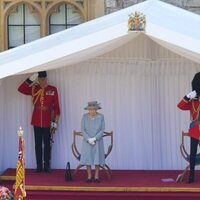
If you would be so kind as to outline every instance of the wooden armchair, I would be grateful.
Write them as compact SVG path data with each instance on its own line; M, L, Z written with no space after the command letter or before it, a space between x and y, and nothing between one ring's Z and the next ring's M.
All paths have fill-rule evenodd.
M82 133L81 132L73 131L73 142L71 148L72 146L72 152L75 157L78 161L80 161L81 155L78 147L77 146L77 140L78 138L76 137L82 137ZM104 138L109 139L109 142L110 140L108 147L107 145L107 150L105 154L105 160L111 152L112 151L113 143L113 131L110 132L104 132L103 137ZM112 174L111 170L107 164L106 164L103 166L100 165L100 168L104 170L107 174L110 180ZM84 165L79 164L75 170L74 169L73 175L75 175L80 168L84 167Z

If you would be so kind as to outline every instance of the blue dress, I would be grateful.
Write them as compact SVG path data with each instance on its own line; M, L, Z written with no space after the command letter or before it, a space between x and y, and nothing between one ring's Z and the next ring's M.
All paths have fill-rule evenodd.
M87 113L83 115L81 123L81 131L83 135L83 139L82 146L81 155L80 164L85 165L104 165L105 163L105 157L104 148L103 137L102 137L105 130L105 125L104 116L98 112L94 118L91 118ZM96 144L94 145L92 145L87 142L89 138L93 138L91 137L96 137Z

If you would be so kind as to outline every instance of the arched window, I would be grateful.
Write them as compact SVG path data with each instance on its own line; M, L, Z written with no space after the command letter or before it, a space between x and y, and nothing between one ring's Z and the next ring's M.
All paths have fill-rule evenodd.
M61 4L63 5L59 5L51 14L49 18L49 34L51 34L67 29L82 23L83 22L83 18L79 10L74 6L70 4Z
M34 12L33 13L32 7L25 4L21 4L15 7L17 8L13 12L8 15L7 22L8 43L8 49L16 47L21 45L35 40L39 38L40 38L40 19L38 15Z

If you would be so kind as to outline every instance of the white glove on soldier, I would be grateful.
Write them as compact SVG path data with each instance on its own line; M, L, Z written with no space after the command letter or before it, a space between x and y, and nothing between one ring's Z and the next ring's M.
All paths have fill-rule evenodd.
M57 129L57 123L55 122L51 122L50 130L51 134L54 134Z
M57 123L55 122L51 122L51 128L57 129Z
M186 95L187 98L192 99L196 97L197 95L196 91L195 90L191 92Z
M37 79L38 75L38 73L35 73L29 77L29 80L33 82Z

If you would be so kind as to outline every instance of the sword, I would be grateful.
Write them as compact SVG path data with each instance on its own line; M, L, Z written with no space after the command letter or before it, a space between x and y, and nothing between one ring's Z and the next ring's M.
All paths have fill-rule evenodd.
M53 134L51 132L50 145L50 152L49 165L49 170L51 171L52 168L51 168L52 154L52 147L54 142L53 138Z

